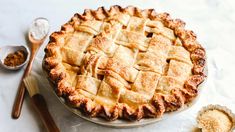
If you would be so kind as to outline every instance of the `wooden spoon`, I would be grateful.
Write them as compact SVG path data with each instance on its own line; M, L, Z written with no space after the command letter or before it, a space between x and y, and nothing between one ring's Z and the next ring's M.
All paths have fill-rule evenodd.
M21 113L22 105L23 105L23 101L25 93L25 86L23 80L26 76L28 76L32 68L32 65L35 58L37 52L40 47L44 41L47 35L45 35L45 37L40 40L34 39L31 33L29 31L28 33L28 38L31 44L31 52L29 62L27 66L25 71L24 72L23 77L21 79L20 84L18 90L17 96L16 96L12 112L12 116L14 119L18 119ZM43 18L38 18L34 20L36 21L38 19L44 19L48 21L47 19Z

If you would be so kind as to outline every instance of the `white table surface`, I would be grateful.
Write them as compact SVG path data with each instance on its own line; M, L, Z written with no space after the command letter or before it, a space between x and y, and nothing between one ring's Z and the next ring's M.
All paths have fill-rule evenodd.
M71 18L74 13L78 12L82 13L85 8L90 8L95 9L100 6L104 6L108 8L111 5L123 5L121 6L134 5L143 8L154 8L159 12L168 12L175 18L180 18L187 23L187 28L193 30L198 35L198 39L207 50L209 74L207 82L197 103L192 108L173 117L154 124L142 127L129 129L116 129L104 127L90 123L81 119L65 109L55 97L45 88L41 88L43 94L46 98L50 111L61 131L66 132L83 131L90 132L95 131L99 132L110 131L144 132L157 131L167 132L178 131L192 131L196 124L195 120L196 114L201 107L210 104L218 104L227 106L235 112L235 82L234 78L235 72L235 41L235 2L232 0L189 0L185 1L177 0L151 0L121 1L117 2L111 1L94 1L88 0L81 2L78 0L18 0L0 0L0 47L4 45L28 45L25 36L29 25L35 17L45 17L49 19L51 26L51 32L59 29L61 25ZM0 68L0 131L5 132L34 132L45 131L43 126L33 108L27 94L23 107L21 117L17 120L11 119L11 112L19 82L24 70L10 72ZM40 75L40 62L44 54L43 50L48 40L47 39L41 48L37 57L37 61L34 65L34 71Z

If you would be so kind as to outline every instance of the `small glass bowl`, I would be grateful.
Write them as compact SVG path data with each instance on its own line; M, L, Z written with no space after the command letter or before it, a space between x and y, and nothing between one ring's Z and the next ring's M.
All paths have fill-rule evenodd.
M16 70L20 69L28 62L30 57L30 53L28 48L24 46L2 46L4 47L0 47L0 66L8 70ZM21 64L17 66L11 67L13 66L8 66L4 64L4 60L7 56L8 54L13 53L17 51L20 51L18 50L22 50L26 56L26 60Z

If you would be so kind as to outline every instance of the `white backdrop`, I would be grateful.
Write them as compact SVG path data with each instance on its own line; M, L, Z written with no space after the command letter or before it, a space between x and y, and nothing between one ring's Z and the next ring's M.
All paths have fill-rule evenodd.
M83 120L66 110L47 88L47 84L41 82L41 89L42 93L46 98L50 111L61 131L66 132L83 131L90 132L95 131L100 132L108 131L147 132L160 131L165 132L180 131L191 131L196 124L195 120L196 114L201 107L210 104L219 104L227 106L235 112L235 82L234 78L235 72L235 41L235 2L232 0L189 0L185 1L181 0L141 0L131 1L123 0L118 2L105 0L101 1L94 1L88 0L84 1L74 0L17 0L0 0L0 46L17 44L22 45L27 45L25 35L32 20L37 17L45 17L49 19L51 26L50 32L59 30L61 25L71 18L75 12L82 13L84 9L89 8L95 9L100 6L104 6L108 8L112 5L119 5L123 6L132 5L142 8L155 8L157 12L167 12L171 14L173 18L180 18L187 23L187 28L194 30L198 37L198 39L207 50L209 73L206 85L204 86L200 97L198 101L192 108L169 119L150 125L142 127L129 129L116 129L103 127ZM23 70L14 72L10 72L0 68L0 131L7 132L34 132L45 131L37 115L34 111L27 95L23 107L21 117L17 120L11 119L11 111L18 86ZM40 63L44 54L43 50L48 40L48 38L41 48L37 57L37 61L34 65L34 73L38 75L42 73ZM44 79L37 76L42 81Z

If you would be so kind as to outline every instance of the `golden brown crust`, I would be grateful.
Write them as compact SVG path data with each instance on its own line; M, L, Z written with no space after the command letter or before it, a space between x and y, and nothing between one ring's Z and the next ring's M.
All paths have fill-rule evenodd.
M203 72L205 67L206 55L205 49L196 41L196 35L191 31L184 29L186 23L179 19L172 19L168 13L157 13L152 9L148 9L142 10L136 7L131 6L124 8L116 5L111 7L108 11L104 7L100 7L96 10L85 10L83 14L81 15L77 13L73 16L69 22L65 24L61 27L61 31L52 33L50 37L50 41L45 50L45 56L43 62L43 66L44 70L48 73L49 80L55 85L55 89L58 95L66 98L69 102L82 111L87 115L93 117L99 116L103 117L108 120L114 120L118 118L122 118L132 120L139 120L142 118L152 117L156 118L162 116L164 112L176 110L192 100L196 96L198 91L197 87L204 80L205 76ZM161 93L155 93L150 103L145 103L138 105L138 107L134 109L124 103L118 103L110 107L106 107L102 105L96 103L91 95L87 94L86 96L78 93L72 85L68 81L69 75L66 71L65 67L62 66L63 59L60 55L60 49L64 44L66 40L66 35L73 33L82 21L95 20L102 20L110 16L112 16L119 13L128 14L128 15L143 18L147 18L151 20L155 20L160 21L164 24L164 26L174 31L174 33L179 39L182 43L184 48L190 53L190 58L193 65L192 74L187 81L186 80L182 89L172 88L167 94ZM90 60L86 63L91 63L98 67L99 57L95 56L94 61ZM112 73L114 78L119 80L121 79L115 78L116 74ZM95 67L92 68L94 73ZM110 73L110 71L106 71L104 72ZM124 87L128 87L125 83ZM123 74L127 75L125 71ZM98 71L102 73L104 71ZM121 81L124 83L126 81Z

